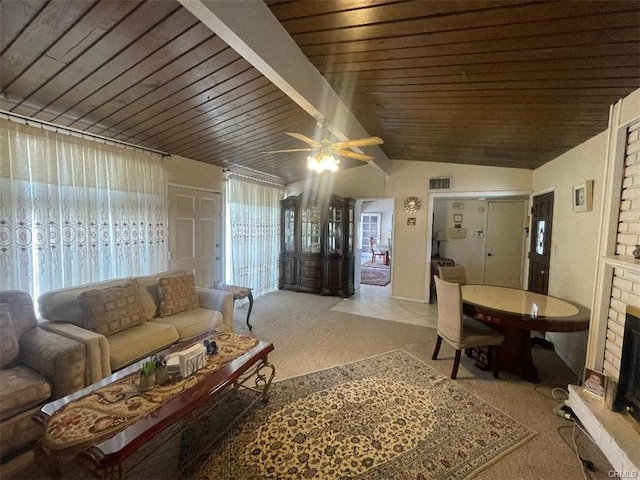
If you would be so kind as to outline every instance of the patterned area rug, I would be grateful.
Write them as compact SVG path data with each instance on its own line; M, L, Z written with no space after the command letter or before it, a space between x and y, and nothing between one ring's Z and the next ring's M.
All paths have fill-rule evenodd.
M366 284L380 286L387 286L390 282L390 266L380 265L363 264L361 267L361 283Z
M398 350L353 363L277 382L271 386L271 400L265 407L255 409L215 446L208 459L191 472L188 478L227 479L392 479L463 479L484 468L531 438L535 433L406 352Z

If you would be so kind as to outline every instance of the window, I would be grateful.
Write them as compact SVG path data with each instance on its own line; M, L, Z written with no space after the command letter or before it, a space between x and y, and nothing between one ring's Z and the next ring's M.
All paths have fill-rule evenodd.
M227 213L226 244L227 248L226 257L227 262L225 276L229 283L253 288L254 297L277 289L279 273L280 233L280 202L284 197L284 189L280 187L260 184L231 175L228 179L226 189L227 194L226 205Z
M0 289L17 289L29 292L35 300L41 294L49 290L125 276L153 273L167 269L168 254L166 242L167 209L166 176L161 156L137 149L125 148L0 119Z
M362 234L361 241L361 253L370 253L370 238L374 236L376 242L380 240L381 218L381 213L363 213L361 216L361 230Z

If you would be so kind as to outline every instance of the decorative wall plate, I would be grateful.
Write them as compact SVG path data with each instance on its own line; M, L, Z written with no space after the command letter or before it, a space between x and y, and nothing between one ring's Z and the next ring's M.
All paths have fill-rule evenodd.
M404 208L407 212L411 213L415 213L416 212L420 209L421 205L420 199L414 196L413 196L411 197L407 197L404 202Z

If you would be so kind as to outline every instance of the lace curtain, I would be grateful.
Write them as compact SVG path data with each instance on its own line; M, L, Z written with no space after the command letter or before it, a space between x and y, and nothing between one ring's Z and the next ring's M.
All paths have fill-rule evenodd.
M231 175L226 182L227 232L227 279L230 283L253 288L254 297L277 289L279 272L280 234L280 202L284 197L285 192L283 188L256 183Z
M18 289L28 291L35 298L49 290L107 279L162 271L168 267L166 234L167 218L166 174L161 156L136 149L125 148L0 119L0 289Z

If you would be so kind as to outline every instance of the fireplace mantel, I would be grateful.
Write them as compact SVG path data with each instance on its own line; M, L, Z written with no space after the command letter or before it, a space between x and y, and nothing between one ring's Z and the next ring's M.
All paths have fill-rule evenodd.
M636 259L632 257L619 255L614 256L608 256L604 257L604 261L609 265L615 268L621 268L640 275L640 259Z

